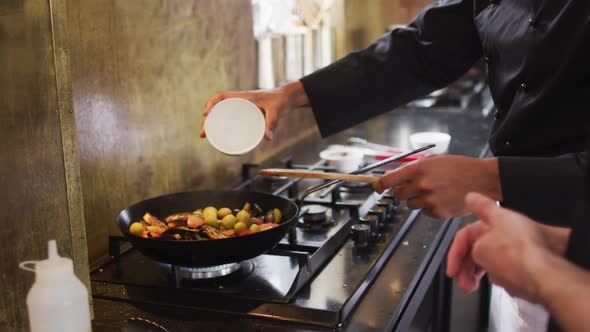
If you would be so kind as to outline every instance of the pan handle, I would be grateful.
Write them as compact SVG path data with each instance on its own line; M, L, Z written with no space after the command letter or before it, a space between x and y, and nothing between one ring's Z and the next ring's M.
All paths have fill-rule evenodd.
M378 162L374 163L362 168L348 174L354 175L361 174L390 163L405 158L409 156L426 150L431 148L435 146L435 144L431 144L402 154L401 154L388 158ZM311 194L340 182L343 180L333 180L307 189L304 193L301 198L296 201L297 205L301 210L304 199Z

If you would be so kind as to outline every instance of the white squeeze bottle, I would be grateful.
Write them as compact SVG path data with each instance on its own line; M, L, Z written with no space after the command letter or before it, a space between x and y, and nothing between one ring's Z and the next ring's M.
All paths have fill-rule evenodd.
M32 332L42 331L47 332L86 332L91 331L90 312L87 289L74 273L72 259L58 256L56 241L51 239L48 243L49 255L48 259L40 261L27 261L20 264L21 269L36 272L35 281L27 296L26 303L27 303L30 328ZM34 264L34 268L27 266Z

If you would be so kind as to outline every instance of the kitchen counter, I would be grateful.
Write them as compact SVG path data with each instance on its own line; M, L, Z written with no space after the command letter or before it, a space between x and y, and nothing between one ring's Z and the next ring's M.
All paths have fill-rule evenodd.
M440 281L440 267L451 239L458 226L459 220L436 220L420 214L373 284L351 316L349 322L341 328L345 331L379 331L395 329L402 331L423 321L412 319L422 314L428 315L437 327L444 318L444 313L421 313L419 306L426 298L426 293L444 291L444 287L430 287ZM324 140L313 136L282 153L273 160L269 160L264 166L275 166L276 162L288 155L295 156L294 160L299 163L311 163L317 161L319 151L329 144L343 144L349 136L365 137L368 141L409 149L408 137L412 133L422 131L447 131L452 137L449 153L479 157L487 150L487 138L491 124L491 114L483 116L481 104L462 110L451 108L418 109L410 108L401 108L378 117ZM155 321L171 331L187 331L191 330L212 331L321 331L321 329L261 319L256 319L208 313L181 314L171 309L137 307L134 304L94 299L95 318L93 324L93 331L119 331L127 318L138 317ZM442 303L435 310L444 310ZM437 301L444 297L436 296Z

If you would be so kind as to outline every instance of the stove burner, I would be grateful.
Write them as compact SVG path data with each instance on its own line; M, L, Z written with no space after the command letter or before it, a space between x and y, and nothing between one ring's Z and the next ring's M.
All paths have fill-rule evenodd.
M371 187L371 183L353 182L344 182L343 181L342 186L343 191L354 191L364 189L370 187Z
M216 285L220 283L230 282L233 280L240 280L245 278L254 271L254 263L249 260L243 262L224 264L224 265L205 267L197 267L175 266L168 264L161 264L161 266L167 269L171 274L172 279L175 281L177 288L188 287L192 287L206 285Z
M263 180L267 182L274 183L282 182L286 182L289 178L285 176L266 176L262 178L264 179Z
M322 205L313 204L315 205L307 205L302 208L304 211L303 216L298 220L298 224L297 226L302 228L305 230L318 231L322 230L326 227L334 226L334 222L333 218L328 216L328 212L329 208Z
M324 206L320 205L308 205L304 207L305 211L303 217L304 223L313 224L325 222L327 218L327 212L328 208Z
M175 274L180 277L184 280L197 280L215 278L225 276L236 271L240 268L240 263L231 263L217 266L205 267L192 267L174 266Z

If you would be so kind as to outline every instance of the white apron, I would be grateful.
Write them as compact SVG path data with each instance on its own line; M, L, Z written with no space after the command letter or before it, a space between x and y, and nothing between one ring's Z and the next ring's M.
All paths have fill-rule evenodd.
M536 304L511 296L502 288L498 286L492 285L490 309L490 316L488 332L545 332L547 328L549 317L548 313L542 305Z

